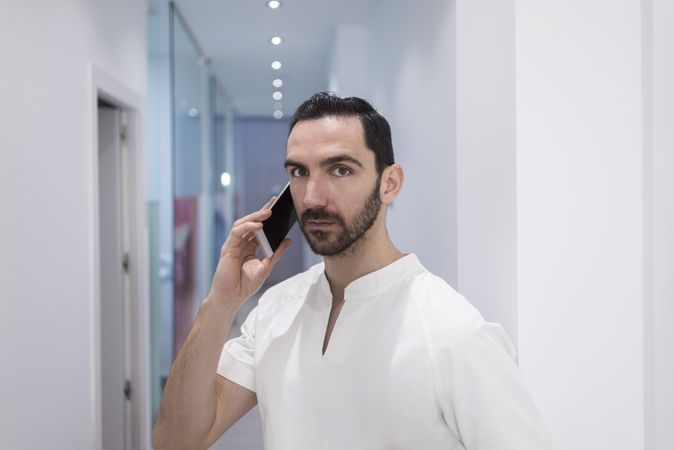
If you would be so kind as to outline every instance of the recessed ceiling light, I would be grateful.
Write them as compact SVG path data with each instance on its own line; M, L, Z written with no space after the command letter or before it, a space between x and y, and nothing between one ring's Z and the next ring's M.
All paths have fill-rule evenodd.
M227 172L223 172L221 175L220 179L221 183L222 186L225 187L229 186L231 183L231 175Z
M274 79L272 83L274 87L279 88L283 86L283 81L280 79Z
M278 70L282 67L282 63L279 61L273 61L271 64L272 69L277 70Z
M274 104L274 108L275 110L279 110L283 108L283 104L280 102L275 102Z
M280 7L281 6L281 2L277 0L271 0L267 2L267 6L272 9L276 9Z
M274 36L270 38L271 45L272 44L276 46L280 45L283 41L283 38L279 36Z
M278 91L275 91L273 94L273 99L278 101L282 99L283 97L283 96L282 92Z
M279 110L275 110L273 114L273 115L275 119L279 119L283 118L283 111Z

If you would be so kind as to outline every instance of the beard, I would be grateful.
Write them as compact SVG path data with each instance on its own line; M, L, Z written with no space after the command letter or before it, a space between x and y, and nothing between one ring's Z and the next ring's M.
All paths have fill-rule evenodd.
M359 211L348 225L343 217L337 213L329 211L323 208L310 208L303 212L299 221L300 227L313 252L322 256L348 256L354 252L358 243L364 239L366 233L373 225L381 208L381 201L379 195L381 177L379 175L375 186ZM305 230L306 223L311 220L324 220L334 222L339 231L311 230Z

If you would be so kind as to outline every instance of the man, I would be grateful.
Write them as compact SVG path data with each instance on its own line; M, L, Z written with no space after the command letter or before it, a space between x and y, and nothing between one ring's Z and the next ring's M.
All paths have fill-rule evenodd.
M157 449L205 449L257 403L263 420L265 447L269 450L339 449L490 450L538 450L551 448L538 413L523 384L515 362L515 350L500 325L485 322L476 309L442 280L429 273L413 254L403 254L390 242L385 223L387 208L400 193L404 177L402 167L394 162L389 123L364 100L319 93L300 106L293 119L287 145L286 167L299 223L312 250L325 258L322 263L267 290L242 327L242 336L224 344L239 306L258 290L291 242L284 241L272 258L257 259L254 234L270 215L269 205L235 222L222 251L209 295L202 303L196 322L170 373L153 436Z

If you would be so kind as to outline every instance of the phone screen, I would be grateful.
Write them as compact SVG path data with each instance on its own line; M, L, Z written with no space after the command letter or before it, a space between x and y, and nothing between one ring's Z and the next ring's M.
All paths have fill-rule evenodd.
M288 183L283 190L272 207L272 213L271 217L263 222L263 230L272 250L275 251L281 243L297 219L295 210Z

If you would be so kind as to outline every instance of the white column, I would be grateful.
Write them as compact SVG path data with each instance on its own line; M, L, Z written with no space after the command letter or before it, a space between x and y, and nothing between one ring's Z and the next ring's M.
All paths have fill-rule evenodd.
M652 365L647 368L647 388L652 395L651 401L646 403L647 413L652 415L652 422L647 422L647 430L653 433L652 439L647 439L647 450L666 450L674 447L674 348L674 329L671 324L674 313L674 128L672 124L674 114L674 3L668 0L650 0L643 3L651 7L652 43L652 101L652 167L652 238L650 242L652 246L652 306L651 312L652 335Z
M527 0L501 1L456 1L458 286L488 319L503 323L518 345L522 373L560 448L630 450L671 448L674 364L671 346L674 334L668 322L673 315L674 219L674 130L670 123L674 114L673 6L663 0L619 0L608 4L601 0L558 2Z
M562 448L627 450L644 449L644 367L643 214L642 69L641 2L637 0L542 2L538 0L516 0L517 199L518 307L520 365Z

